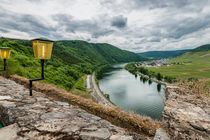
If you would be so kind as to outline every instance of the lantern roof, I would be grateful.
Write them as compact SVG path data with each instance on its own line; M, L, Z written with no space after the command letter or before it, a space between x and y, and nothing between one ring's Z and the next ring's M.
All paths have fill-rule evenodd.
M55 42L46 38L37 38L32 40L33 41L37 40L38 41L44 41L53 42Z
M10 48L6 47L1 47L0 49L4 49L11 50Z

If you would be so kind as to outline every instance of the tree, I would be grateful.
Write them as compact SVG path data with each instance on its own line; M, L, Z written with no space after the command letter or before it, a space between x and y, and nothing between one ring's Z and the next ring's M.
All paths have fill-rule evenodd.
M158 81L159 80L162 80L163 77L159 72L156 77Z

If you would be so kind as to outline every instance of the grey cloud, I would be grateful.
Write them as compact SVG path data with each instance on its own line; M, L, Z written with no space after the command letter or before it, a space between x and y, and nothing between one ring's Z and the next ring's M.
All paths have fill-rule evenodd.
M200 1L194 0L134 0L131 2L125 4L127 4L131 7L137 9L148 9L165 8L176 9L185 8L190 7L192 11L193 10L197 10L201 8L200 4L201 5L204 5L208 2L205 0L198 0ZM193 8L191 8L192 4L197 6L193 6Z
M136 46L138 44L142 44L150 42L153 43L151 42L157 43L164 39L170 40L170 42L174 40L175 39L176 40L184 37L190 34L196 33L200 31L206 30L206 29L210 28L210 14L196 14L196 15L189 17L183 18L180 14L180 19L178 18L173 18L173 16L166 17L161 19L153 24L147 25L141 29L135 28L136 30L136 32L132 30L133 31L130 31L135 37L144 38L140 41L135 42Z
M97 37L108 35L114 32L115 31L104 26L103 25L100 21L92 20L77 20L72 17L72 16L64 14L58 14L53 16L54 20L58 21L58 25L64 27L67 32L72 32L74 33L78 31L83 32L89 33L94 38L99 38Z
M112 34L114 31L115 30L105 29L98 32L98 31L93 32L92 36L95 38L99 38L98 37Z
M37 37L42 36L57 40L64 39L82 39L90 41L112 43L124 49L136 51L136 52L149 50L181 48L180 46L194 47L200 43L209 43L208 38L210 26L210 13L203 8L207 9L209 4L207 0L138 0L129 1L125 0L118 1L108 0L101 0L98 5L92 6L98 8L101 10L87 17L95 17L90 19L83 19L75 17L78 13L75 15L69 15L75 12L71 10L72 3L75 6L83 4L76 0L70 2L71 4L64 3L65 0L61 1L39 0L39 4L50 4L45 7L59 5L59 10L55 9L55 11L44 11L46 15L50 16L46 18L35 14L35 11L23 14L21 7L26 5L33 8L38 2L34 0L21 1L19 5L12 10L12 6L16 6L13 1L9 0L2 0L0 7L0 33L16 34L16 31L22 32L32 37ZM189 41L184 40L194 39L195 41L189 44ZM208 39L200 39L202 35ZM68 9L65 5L69 5ZM15 12L19 8L19 11ZM67 8L64 10L61 8Z
M1 29L0 27L0 31L6 33L10 32L9 31L5 29Z
M57 31L52 27L47 24L42 23L43 19L40 19L42 18L31 15L23 14L19 14L7 11L2 9L1 11L0 9L0 21L1 27L7 30L8 33L10 30L14 30L27 33L30 35L31 34L35 36L38 36L53 37L52 31L53 32Z
M162 40L159 38L152 38L148 41L153 42L160 42Z
M43 0L26 0L29 2L39 3Z
M141 52L145 50L149 50L152 49L152 46L146 46L148 45L144 46L140 46L131 48L133 50L131 51L137 52Z
M208 2L205 0L168 0L131 0L133 1L122 0L121 3L111 0L102 0L100 1L101 5L102 5L106 6L108 10L112 10L115 12L122 12L126 13L129 11L137 10L152 9L156 9L161 8L159 9L166 8L167 8L171 10L175 9L188 8L191 10L201 10L201 5L204 5ZM193 9L192 6L192 4L195 4L196 6L193 5Z
M140 41L134 43L136 44L136 45L145 43L150 42L160 42L162 40L160 38L155 37L148 39L149 38L145 38Z
M171 38L178 39L186 35L191 34L198 31L208 29L206 28L210 28L210 15L201 15L197 14L199 15L193 17L181 19L166 18L161 21L162 22L157 23L151 27L154 29L158 29L160 30L155 33L157 33L156 36L160 36L166 38ZM163 30L166 32L161 32L161 30Z
M143 48L141 47L133 47L132 50L138 51L139 50Z
M126 26L127 24L127 18L122 16L123 15L118 15L120 16L113 17L111 21L111 25L117 27L118 28L122 28Z

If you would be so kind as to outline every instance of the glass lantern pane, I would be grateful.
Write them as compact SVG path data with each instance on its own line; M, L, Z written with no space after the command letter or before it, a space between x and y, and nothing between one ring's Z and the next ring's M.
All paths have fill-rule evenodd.
M33 41L34 56L37 60L38 58L38 52L37 47L38 41L37 40Z
M12 50L6 49L0 49L0 55L2 59L8 59L10 56L10 51Z
M51 57L52 52L53 42L49 42L48 45L47 50L48 54L47 52L47 58L50 59Z
M53 44L52 42L40 41L39 40L38 47L38 59L50 59L51 57L52 48Z

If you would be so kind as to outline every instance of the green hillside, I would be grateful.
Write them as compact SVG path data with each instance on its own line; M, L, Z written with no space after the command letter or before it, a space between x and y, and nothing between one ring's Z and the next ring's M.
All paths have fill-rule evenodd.
M210 49L210 44L206 44L208 45L203 45L192 50L190 51L192 52L196 52L209 51Z
M52 58L46 61L45 66L45 78L44 82L51 83L66 89L68 90L72 88L77 81L85 74L91 73L101 66L114 63L126 62L135 61L141 61L146 59L134 53L122 50L118 48L108 44L98 44L90 43L83 41L75 40L71 41L66 40L62 41L56 41L53 47ZM11 57L8 61L8 71L3 75L16 74L29 78L40 78L40 64L39 60L34 59L33 54L32 42L29 40L22 40L14 39L0 38L0 47L6 46L12 49L11 53ZM0 60L0 68L3 69L3 62L4 61Z
M169 63L171 66L156 67L152 68L147 68L153 71L162 73L164 75L176 77L179 79L186 79L194 77L195 78L201 79L210 78L210 45L203 45L188 52L182 55L170 60Z
M138 53L140 56L154 58L158 58L156 59L161 58L171 58L179 56L191 50L189 50L189 49L187 50L181 50L167 51L151 51L140 53Z
M204 45L187 52L182 55L172 59L168 62L168 66L157 67L153 67L147 68L149 71L157 74L159 73L165 77L175 77L179 82L177 83L178 85L186 88L191 90L195 93L203 94L209 97L210 93L210 45Z

